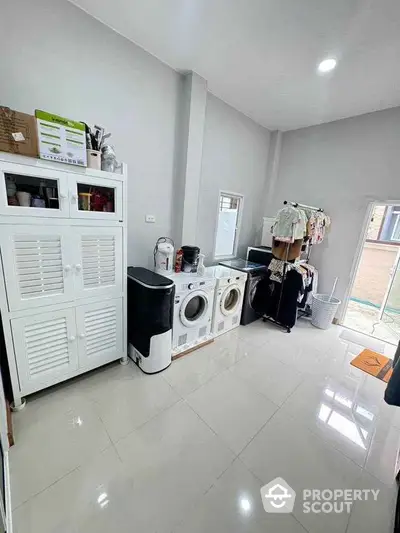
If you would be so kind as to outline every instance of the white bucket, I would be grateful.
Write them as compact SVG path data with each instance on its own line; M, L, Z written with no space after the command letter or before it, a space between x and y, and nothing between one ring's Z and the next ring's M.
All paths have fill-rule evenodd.
M321 329L328 329L331 325L337 310L341 302L339 299L326 294L314 294L312 300L312 319L311 321L312 325Z

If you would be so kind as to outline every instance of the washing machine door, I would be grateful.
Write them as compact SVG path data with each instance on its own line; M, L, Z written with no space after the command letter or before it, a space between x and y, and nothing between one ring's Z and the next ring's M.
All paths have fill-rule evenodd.
M238 284L233 284L226 287L220 298L220 310L223 315L228 316L232 315L236 312L241 300L243 294L241 289Z
M209 308L209 300L208 296L206 292L202 290L195 290L187 295L182 302L180 309L180 319L183 325L187 327L195 327L199 322L203 320Z

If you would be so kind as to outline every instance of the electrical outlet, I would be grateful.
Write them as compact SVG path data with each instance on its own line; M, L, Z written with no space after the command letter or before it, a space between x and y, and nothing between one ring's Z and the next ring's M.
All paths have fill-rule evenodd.
M155 223L156 220L154 215L146 215L145 218L145 222L148 223Z

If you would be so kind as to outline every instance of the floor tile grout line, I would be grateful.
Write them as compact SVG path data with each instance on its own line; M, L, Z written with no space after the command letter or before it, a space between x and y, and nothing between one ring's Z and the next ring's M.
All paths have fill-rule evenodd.
M302 376L299 383L297 385L293 390L286 398L282 404L280 406L281 409L293 395L304 382L306 381L307 377L306 375L302 374Z
M208 384L216 378L220 376L224 373L229 371L229 368L227 367L225 368L223 368L209 378L202 384L198 387L186 395L185 400L191 395L198 391L207 384Z
M197 391L218 376L227 371L232 369L236 364L248 357L252 357L252 355L242 355L239 359L225 367L220 369L203 383L181 398L185 399L191 394ZM238 337L238 343L252 344L255 349L261 348L263 346L269 343L271 341L267 341L259 345L253 344L251 340L248 340ZM177 394L181 395L174 385L171 384L166 377L162 376L165 381L169 384ZM274 357L275 360L278 361L284 365L292 367L294 365L290 365ZM297 373L302 374L299 370L293 367ZM271 402L270 398L268 398Z
M306 430L307 429L321 442L326 445L332 450L338 453L343 457L350 461L360 470L359 474L356 479L358 480L361 475L363 470L369 473L367 470L359 465L352 459L346 455L340 450L334 447L330 441L326 440L306 426ZM281 406L271 417L264 425L254 436L249 442L243 449L240 453L239 457L246 449L257 436L265 427L268 423L272 421L273 419L278 413L281 408ZM384 485L386 485L375 476L374 477ZM294 417L289 417L293 420L295 420ZM253 473L255 476L254 472Z
M281 408L282 407L278 407L278 408L263 425L259 429L249 441L238 454L238 458L240 458L240 456L247 448L251 443L259 434L266 426L269 422L270 423L279 411Z
M12 509L12 513L13 513L18 509L24 505L28 503L35 498L62 480L80 469L82 465L78 465L51 483L47 486L36 493L32 495L26 500L22 502L17 506Z
M218 370L216 374L214 374L208 378L207 378L205 382L201 384L194 389L189 392L184 396L183 396L177 391L173 385L169 384L173 389L178 394L183 398L181 399L186 399L186 398L200 389L216 377L224 372L228 370L228 368L223 368L219 370Z
M368 470L364 467L362 468L363 472L364 472L374 478L374 480L375 480L386 488L392 489L390 488L396 488L397 490L397 484L394 476L392 485L385 482L380 479L374 474Z
M347 533L350 525L350 523L351 515L352 515L354 508L352 504L351 511L349 514L349 515L345 531L344 533Z
M245 355L241 357L238 360L231 364L225 367L221 368L214 374L208 378L207 378L205 382L199 385L199 386L192 390L184 396L181 398L185 399L190 395L197 391L201 388L219 375L220 375L225 372L228 371L240 361L249 356ZM170 385L177 394L181 395L175 387L163 376L165 381Z
M232 453L235 453L231 448L227 446L227 445L216 432L200 415L192 406L187 400L188 399L184 399L184 401L186 404L195 415L206 425L219 440L225 444Z
M231 450L234 455L235 453L235 458L239 457L239 456L248 445L259 432L272 418L275 414L280 408L280 406L276 404L271 400L261 393L257 393L265 398L277 408L262 426L255 434L239 453L232 449L221 436L217 434L217 433L201 416L192 406L187 399L185 401L196 415L202 420L225 445ZM239 379L240 382L244 383L247 388L250 385L243 380ZM238 379L236 376L235 379Z
M321 442L327 445L330 449L335 451L337 452L342 456L353 463L356 467L364 471L364 467L355 462L356 461L347 455L341 450L334 445L330 440L326 439L321 435L307 425L303 426L309 431ZM295 420L294 416L289 415L289 417L293 420Z
M236 461L240 461L241 464L246 470L251 475L260 483L260 490L265 484L265 482L260 479L243 461L240 457L236 457ZM306 533L310 533L310 532L297 518L294 514L293 512L289 514L292 516L292 517L301 527Z
M116 446L114 442L109 433L105 423L100 414L99 417L102 423L110 441L111 445L110 447L112 447L121 463L123 463L122 458L121 458ZM108 449L107 447L106 449ZM105 451L104 449L103 451Z
M306 533L310 533L310 530L304 526L294 514L293 512L291 513L290 513L292 517L301 527L304 531Z
M135 432L141 429L147 424L153 420L157 417L165 412L179 403L179 402L184 401L184 398L179 397L178 399L171 404L167 405L168 406L163 407L148 419L133 429L127 434L114 441L113 439L112 442L116 445L120 443L123 440L127 438Z
M237 375L232 372L232 376L246 387L250 389L253 393L261 395L261 396L276 407L279 408L282 406L265 394L265 392L261 391L257 388L253 386L252 387L251 379L248 379L239 375Z
M224 439L219 435L217 433L197 412L186 400L186 403L188 406L199 419L210 429L217 438L219 442L220 442L232 453L233 457L232 461L231 462L227 467L216 479L219 479L233 463L239 456L241 452L238 453L232 449Z
M127 434L123 436L116 440L111 437L108 431L105 423L103 419L99 413L95 413L100 419L102 423L111 442L114 446L122 440L129 436L135 431L142 428L145 425L163 412L177 404L180 401L185 400L178 392L174 390L172 386L164 379L164 380L169 387L179 398L171 404L167 405L168 406L163 407L158 411L147 420L139 425ZM100 406L98 402L94 400L91 401L100 408Z

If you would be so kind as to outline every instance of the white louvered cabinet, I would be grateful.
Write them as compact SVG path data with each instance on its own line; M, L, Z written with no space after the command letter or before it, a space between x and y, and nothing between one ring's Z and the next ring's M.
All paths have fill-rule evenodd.
M12 331L14 342L19 377L24 394L29 394L58 382L74 374L78 368L78 354L77 347L75 309L72 308L53 312L35 314L25 317L11 320Z
M8 154L0 153L0 318L3 328L15 405L20 407L22 396L30 394L115 360L127 361L126 320L127 218L127 170L124 164L122 175L59 164ZM19 205L14 191L25 191L37 199L45 194L50 195L40 207Z
M123 311L122 298L112 300L108 300L102 303L88 304L53 312L36 313L30 316L11 320L11 324L20 381L24 394L29 394L68 378L76 375L78 370L83 372L115 360L121 356L123 342Z

